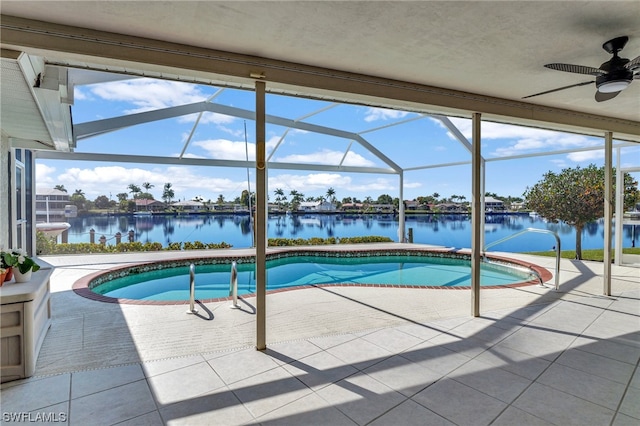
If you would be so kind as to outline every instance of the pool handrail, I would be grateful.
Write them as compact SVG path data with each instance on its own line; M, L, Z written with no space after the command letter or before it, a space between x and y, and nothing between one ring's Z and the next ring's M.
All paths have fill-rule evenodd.
M237 273L237 265L236 261L232 261L231 266L231 271L230 286L229 297L231 295L233 302L232 308L238 308L238 297L237 292L238 294L237 288L238 284Z
M486 261L486 250L490 247L497 245L503 242L529 232L537 233L552 234L556 240L556 244L555 248L556 254L555 279L555 291L559 290L560 261L561 255L561 242L560 238L556 232L550 230L534 228L527 228L513 234L493 242L484 246L483 255Z
M194 314L198 312L196 308L195 307L195 266L192 262L192 264L190 264L190 303L189 310L185 313L190 314Z

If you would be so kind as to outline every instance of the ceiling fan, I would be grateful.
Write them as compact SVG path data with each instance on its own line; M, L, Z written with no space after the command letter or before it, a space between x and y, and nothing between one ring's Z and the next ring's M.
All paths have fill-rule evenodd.
M524 97L523 99L537 96L571 88L595 83L597 90L594 98L598 102L606 101L615 97L622 91L628 87L634 79L640 79L640 55L632 60L621 58L618 54L624 47L629 39L627 36L621 36L605 42L602 46L604 50L613 55L609 61L605 62L598 68L580 65L558 63L554 63L543 65L547 68L560 71L581 74L591 75L596 77L595 81L587 81L542 92Z

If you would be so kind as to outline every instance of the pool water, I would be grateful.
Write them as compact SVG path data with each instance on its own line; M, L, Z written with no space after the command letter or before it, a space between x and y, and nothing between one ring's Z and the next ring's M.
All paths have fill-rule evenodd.
M344 284L454 287L471 285L471 269L469 260L440 257L412 256L390 256L359 258L329 258L321 256L292 256L267 261L267 290L271 290L309 285ZM183 301L189 299L189 266L182 266L133 274L111 280L92 288L94 292L113 298L162 301ZM195 284L195 297L201 300L229 297L231 273L229 264L196 265ZM481 286L509 285L530 280L532 275L524 271L490 263L482 263L480 281ZM239 263L237 267L238 295L256 293L255 263Z

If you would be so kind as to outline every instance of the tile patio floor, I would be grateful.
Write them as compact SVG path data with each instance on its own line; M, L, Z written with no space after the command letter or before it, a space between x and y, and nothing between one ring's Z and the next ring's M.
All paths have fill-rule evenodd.
M69 291L74 280L86 274L122 263L124 258L109 256L44 258L56 267L52 280L54 321L41 351L35 377L1 385L2 424L42 420L69 425L273 425L640 425L640 268L613 266L612 297L602 296L602 264L562 260L560 291L535 287L481 291L481 317L470 317L470 291L345 288L295 290L267 296L268 349L262 353L253 348L255 328L252 298L244 299L240 310L229 309L229 301L200 305L200 316L185 315L186 306L143 306L106 304L82 298ZM555 259L510 255L553 269Z

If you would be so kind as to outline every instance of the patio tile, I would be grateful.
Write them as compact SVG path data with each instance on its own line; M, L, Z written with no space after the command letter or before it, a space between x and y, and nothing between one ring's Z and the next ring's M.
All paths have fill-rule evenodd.
M407 426L422 426L426 425L433 426L455 426L453 423L411 400L407 400L381 416L368 425L373 426L398 425Z
M202 362L165 373L153 376L147 379L155 399L160 404L165 405L188 399L194 397L207 393L224 386L224 382L213 370L209 364Z
M471 358L465 355L446 348L429 341L415 347L399 355L421 366L437 372L443 376L447 374L470 360Z
M580 350L603 356L634 365L640 360L640 348L630 345L614 341L593 337L587 334L577 338L571 345L571 348L576 348Z
M148 361L141 364L144 374L147 378L166 373L199 363L203 363L204 359L201 355L191 355L193 356L178 357L167 359L152 361Z
M540 383L594 403L602 405L615 410L624 392L626 385L609 380L565 366L558 364L553 364L536 380Z
M391 356L391 352L362 338L358 338L327 349L326 351L331 354L344 361L349 363L356 368L362 370Z
M239 425L252 423L254 418L233 393L225 386L206 394L189 398L175 403L160 407L159 413L162 420L158 424L163 423L169 425L212 425L235 424Z
M400 331L394 328L388 328L384 329L378 330L364 336L363 339L375 344L390 352L395 353L407 350L423 342L422 339Z
M463 337L456 335L456 328L447 333L443 333L430 340L429 343L438 345L442 347L464 355L470 358L476 357L490 347L490 344L485 341L469 337Z
M72 374L71 381L71 398L73 399L136 381L144 379L144 375L142 369L138 363L131 365L79 372Z
M329 353L324 351L313 354L299 360L283 366L283 368L310 388L316 390L331 384L354 374L360 371Z
M612 424L612 426L637 426L638 424L639 419L620 413L618 413L615 418Z
M441 377L440 374L418 364L412 362L400 356L394 356L364 370L365 373L380 382L401 393L406 396L410 396L425 388Z
M500 346L506 346L512 349L517 350L532 356L538 357L552 361L556 359L562 351L564 351L575 339L577 335L559 332L549 329L531 328L534 326L527 326L510 335L500 342Z
M512 405L533 415L557 425L606 425L610 423L614 415L614 411L542 384L535 383L525 391Z
M557 359L557 363L591 374L607 379L615 381L626 385L632 376L635 367L634 365L618 361L607 357L576 349L568 349Z
M515 425L522 426L552 426L554 424L514 407L508 407L495 421L490 424L493 426L511 426Z
M640 388L630 387L627 390L619 410L623 414L636 418L640 424Z
M497 344L476 357L475 360L500 368L528 379L535 379L552 363L550 361L535 357L517 350L512 349L502 344Z
M155 411L156 407L150 390L145 379L72 400L70 406L70 425L77 425L82 426L90 424L113 424L131 419Z
M158 411L152 411L152 412L138 416L126 421L116 424L119 426L156 426L162 424L162 420Z
M230 384L229 387L254 417L259 417L305 396L310 394L312 391L296 378L289 373L282 367L277 367L251 377Z
M611 328L619 331L619 334L637 333L637 310L632 314L622 312L618 312L615 310L605 310L594 323L594 326L602 325L607 328ZM636 302L636 306L640 307L640 303Z
M448 377L464 384L506 403L510 403L518 397L532 382L529 380L517 375L477 360L471 360L449 374Z
M335 426L353 426L357 424L340 411L324 400L315 394L310 394L270 412L255 420L261 425L289 425L296 426L300 425L311 426L324 426L328 425Z
M365 424L376 418L405 400L404 396L369 376L363 373L359 373L331 385L323 388L316 392L322 398L353 420L359 424Z
M290 363L296 360L298 360L322 351L321 348L307 340L298 340L300 341L283 342L272 344L268 346L265 352L272 359L279 364Z
M336 334L319 337L314 337L307 339L312 343L325 350L338 345L357 339L358 337L351 333L345 333L343 334Z
M487 425L506 408L507 404L452 379L444 378L412 397L414 401L457 424L472 425Z
M26 412L33 411L69 400L71 381L71 374L61 374L49 377L35 378L25 380L15 384L3 384L1 393L2 412Z
M231 353L225 356L220 357L207 361L226 384L230 384L278 367L280 365L274 359L267 354L253 348L249 348L244 350Z
M396 330L409 334L418 338L424 341L428 340L442 333L442 330L434 328L428 323L422 324L410 323L396 327Z
M65 402L42 408L28 413L22 412L7 411L3 409L2 423L10 424L11 423L34 423L39 426L44 425L69 425L69 401ZM14 420L11 419L12 414L14 416L27 416L27 418L21 418Z

